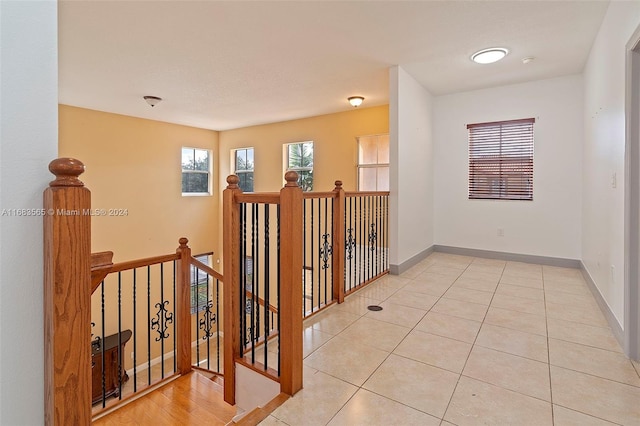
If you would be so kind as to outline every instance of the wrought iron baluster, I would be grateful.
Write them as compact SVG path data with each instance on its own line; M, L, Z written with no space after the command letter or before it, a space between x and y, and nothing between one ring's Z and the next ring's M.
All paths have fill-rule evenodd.
M280 220L281 216L280 211L280 207L279 203L276 207L276 211L277 241L277 284L276 288L277 292L277 302L276 307L279 314L280 311L280 284L281 280L280 265ZM278 333L277 338L278 348L277 367L277 371L279 377L280 375L280 353L281 345L280 322L280 316L278 313L277 318L277 325Z
M173 324L173 355L174 353L173 360L173 372L175 373L177 370L177 350L176 352L177 344L176 321ZM173 272L172 279L173 297L174 305L175 307L176 299L176 262L175 259L172 263Z
M311 290L311 307L310 312L313 312L314 302L314 282L315 278L314 269L314 250L315 246L314 241L314 204L313 199L310 199L311 211L311 226L310 230L311 238L311 284L310 282ZM305 273L306 275L306 271L302 271ZM305 307L306 305L306 299L305 301ZM306 311L306 307L304 310Z
M216 347L217 363L217 367L216 371L220 373L220 338L219 321L216 321ZM219 281L216 277L216 318L219 314Z
M102 397L102 407L105 408L106 404L106 393L105 360L105 356L104 345L101 352L101 365L102 371L101 375ZM101 342L104 342L105 334L105 300L104 283L104 279L101 283Z
M148 385L151 386L151 329L149 323L149 327L147 331L147 367ZM151 295L151 279L150 264L147 267L147 317L151 322L151 301L150 303Z
M239 304L240 326L240 349L239 353L244 356L244 350L246 347L246 317L244 304L246 303L246 287L247 283L246 272L246 203L240 203L240 234L241 241L240 250L240 286L241 284L240 293L241 304Z
M267 357L268 349L269 325L270 287L270 250L269 227L269 204L264 204L264 242L265 264L265 303L264 316L265 314L264 323L264 369L266 370L268 361Z
M137 392L137 302L136 304L137 296L137 278L136 280L137 272L137 268L132 270L133 276L133 340L133 383L134 393Z
M321 244L321 230L322 218L321 201L318 197L317 201L318 215L318 226L317 228L318 244ZM318 287L317 285L318 290L317 303L319 309L321 303L320 301L321 295L321 277L322 269L319 261L318 263L317 280Z
M212 314L211 310L213 306L212 299L211 301L210 297L209 274L207 272L206 277L206 290L207 304L205 309L205 313L203 315L206 322L208 319L209 328L208 330L204 330L207 337L206 339L207 345L207 369L210 369L210 338L212 337L211 326L211 321L215 322L217 319L215 314Z
M122 397L122 375L121 373L123 365L122 343L121 339L122 327L122 299L121 295L122 285L122 281L121 270L118 273L117 302L118 300L118 341L117 360L118 382L118 397L121 401Z
M191 308L192 315L194 312L196 317L196 321L199 325L201 321L200 317L199 294L199 269L191 264L189 268L190 270L190 286L191 304L195 303L195 312L193 308ZM196 365L200 367L200 337L199 330L201 329L200 325L196 329Z
M303 299L303 317L307 316L306 315L306 288L307 276L306 272L307 262L307 248L306 244L307 234L307 219L306 215L307 205L307 199L303 199L303 272L302 270L303 291L302 295Z
M256 293L255 282L255 278L257 267L255 260L256 255L255 250L256 245L255 234L255 227L256 223L255 212L255 203L251 203L251 249L253 265L251 279L251 301L252 299L251 320L250 334L251 340L251 364L255 364L255 312L256 302L255 297Z

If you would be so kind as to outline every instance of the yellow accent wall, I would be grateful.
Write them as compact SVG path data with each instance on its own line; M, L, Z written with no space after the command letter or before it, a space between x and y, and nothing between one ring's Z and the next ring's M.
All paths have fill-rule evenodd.
M233 172L231 168L231 149L253 147L255 167L254 172L254 188L256 192L277 191L284 185L283 144L307 141L314 141L314 191L333 191L335 180L342 180L345 190L355 191L357 184L357 146L356 137L389 132L389 106L385 105L301 119L220 132L219 143L221 156L219 168L221 189L226 188L226 177Z
M219 186L216 165L218 158L218 132L68 106L59 105L59 156L74 157L84 162L87 171L80 178L92 192L92 205L94 209L127 209L126 216L92 216L92 252L110 250L114 252L114 262L118 262L171 253L178 247L178 239L183 236L189 238L193 253L222 250L218 236ZM181 196L181 149L182 145L212 150L214 162L212 187L214 191L212 196Z

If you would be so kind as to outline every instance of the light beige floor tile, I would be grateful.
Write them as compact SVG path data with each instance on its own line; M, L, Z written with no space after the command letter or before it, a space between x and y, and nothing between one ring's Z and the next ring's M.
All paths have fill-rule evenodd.
M541 277L542 271L542 265L531 263L508 261L505 267L505 271L515 272L532 275L540 275Z
M406 306L427 311L438 301L438 297L425 294L412 292L405 289L401 289L386 300L390 303Z
M543 265L542 267L545 278L550 277L558 278L563 279L577 278L582 279L582 273L579 269L575 268L559 267L555 266Z
M398 425L409 426L413 425L420 426L438 426L441 420L434 417L363 389L360 389L354 396L337 414L327 425L334 426L375 426ZM301 425L307 423L298 423Z
M443 297L451 299L460 300L468 302L481 304L489 306L494 293L489 292L463 288L459 287L453 287L448 290L443 296Z
M491 306L514 311L544 316L545 314L545 303L541 300L535 300L518 297L509 296L504 294L500 294L496 293L491 302Z
M394 351L395 354L454 372L459 373L461 372L471 349L472 345L464 342L414 330L402 341Z
M359 319L343 331L339 336L352 342L374 347L385 351L390 352L401 342L411 329L407 327L404 327L386 322L376 320L365 316Z
M586 283L569 283L565 281L559 281L545 280L544 285L545 291L550 291L561 292L583 296L592 295Z
M438 297L442 296L452 285L448 283L426 282L415 280L403 287L403 290L410 291L416 293L424 294Z
M271 415L270 415L258 424L261 426L281 426L286 425L284 426L289 426L288 424L276 418Z
M277 419L291 425L325 425L333 416L357 391L357 387L322 372L310 373L305 368L304 375L304 388L274 411L271 415ZM332 391L327 392L328 388Z
M498 285L498 281L485 281L476 279L460 278L453 283L452 288L464 288L482 291L493 292L495 291Z
M491 273L479 271L475 271L466 271L459 277L461 278L474 280L485 281L494 283L498 283L500 279L501 273Z
M554 426L613 426L616 424L594 417L554 404L553 406L554 422Z
M477 257L469 266L465 271L472 272L482 272L491 274L500 276L504 270L505 262L500 263L500 261L497 263L481 263L477 262Z
M474 258L469 256L445 253L440 252L436 252L431 255L432 260L436 263L451 265L462 268L464 268L472 262Z
M427 270L415 277L412 281L423 283L432 284L447 285L451 285L455 281L456 277L449 275L444 275L436 273L430 272Z
M547 301L546 306L547 317L563 320L576 322L584 324L602 327L607 327L608 325L601 311L597 308L576 307L563 304L559 304Z
M545 288L545 299L546 301L555 303L575 306L590 307L598 307L592 294L591 293L579 295Z
M472 265L484 265L502 269L506 266L506 261L495 259L483 258L477 257L472 260Z
M430 265L426 270L426 272L443 275L455 278L459 277L462 272L463 272L464 268L460 269L460 268L454 266L438 264Z
M529 277L525 277L518 275L512 275L505 272L500 279L500 283L504 283L506 284L526 287L542 289L544 288L543 281L541 278Z
M482 321L488 308L487 306L473 303L450 299L444 299L440 299L433 307L431 311L445 314L459 317L476 321Z
M551 366L551 378L554 403L587 414L613 422L626 425L637 425L640 418L640 388L558 367Z
M304 364L308 366L326 373L350 383L360 386L383 361L390 353L372 347L352 342L347 339L336 336L310 355L304 360Z
M549 373L549 364L477 346L474 346L463 372L463 375L507 389L547 401L551 400Z
M629 359L623 354L583 345L554 339L549 339L549 355L551 364L557 366L590 374L604 378L640 387L640 379Z
M375 282L358 291L357 294L364 297L377 300L381 302L385 300L404 286L394 282Z
M331 307L329 309L310 318L304 322L304 327L312 326L313 328L322 332L334 335L338 334L351 324L357 320L360 316L347 312L343 312Z
M633 360L631 361L635 368L639 376L640 376L640 362Z
M364 316L366 317L406 327L414 327L423 317L427 311L408 307L387 302L384 302L379 305L384 309L381 311L370 311Z
M349 296L345 299L344 303L335 305L334 309L341 311L350 313L361 316L368 312L367 306L380 304L377 300L359 296L357 293Z
M469 343L473 343L482 324L481 322L474 321L435 312L428 312L425 316L415 327L416 330L425 332Z
M385 397L440 418L443 416L459 377L457 374L424 364L420 362L397 356L392 354L365 383L362 387Z
M404 285L408 284L411 280L412 279L401 277L403 276L387 274L377 280L377 281L398 286L398 288L402 288Z
M469 378L462 376L459 382L444 418L446 420L460 426L485 424L486 425L516 425L523 426L528 425L537 426L552 425L552 409L550 403Z
M569 321L559 320L552 318L547 318L547 324L549 337L557 339L617 352L622 353L621 347L611 331L609 327L597 327Z
M523 332L502 327L495 326L484 323L476 340L476 344L481 346L543 362L548 362L547 338L543 336Z
M422 265L418 264L403 272L401 275L403 278L407 278L411 279L424 272L428 267L428 265Z
M327 333L325 333L312 327L306 327L303 332L303 357L306 357L325 343L333 337L334 335Z
M535 300L543 301L545 298L545 294L543 289L511 285L504 283L502 283L497 286L496 293L498 294Z
M531 314L510 310L495 307L491 306L488 311L484 322L488 324L504 327L524 332L545 336L547 335L546 320L545 316Z

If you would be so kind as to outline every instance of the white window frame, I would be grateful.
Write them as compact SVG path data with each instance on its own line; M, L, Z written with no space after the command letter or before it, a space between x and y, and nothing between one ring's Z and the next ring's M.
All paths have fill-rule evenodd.
M209 196L213 195L212 182L212 177L213 169L212 165L213 161L213 155L212 150L187 146L183 146L181 149L181 192L182 196ZM195 151L204 151L208 153L208 171L190 170L182 168L182 153L184 149L194 150L194 158L195 156ZM207 192L182 192L183 177L183 173L192 173L207 174Z
M253 177L253 184L254 186L253 191L246 191L249 192L255 192L255 151L254 147L244 147L242 148L237 148L232 150L231 158L232 166L231 168L238 177L240 177L240 174L252 173ZM251 149L253 152L253 161L251 169L239 170L236 169L237 163L237 151L246 151Z
M313 157L313 164L315 164L315 152L314 141L310 140L305 141L284 144L283 149L284 161L285 167L285 171L294 171L298 172L303 171L311 171L311 188L307 189L307 191L313 191L314 178L313 171L313 165L309 167L290 167L289 162L289 147L293 145L307 144L311 144L312 148Z
M360 161L359 151L360 145L360 139L365 138L385 136L389 138L389 133L381 133L383 134L366 135L355 137L358 145L358 149L357 162L358 160L357 169L357 176L356 176L358 191L361 191L360 173L360 169L367 168L376 169L376 187L375 191L382 191L378 187L378 180L377 175L379 169L385 167L389 168L390 164L388 163L379 163L379 149L376 150L376 154L377 158L376 163L368 164L361 164ZM383 191L389 191L388 190Z

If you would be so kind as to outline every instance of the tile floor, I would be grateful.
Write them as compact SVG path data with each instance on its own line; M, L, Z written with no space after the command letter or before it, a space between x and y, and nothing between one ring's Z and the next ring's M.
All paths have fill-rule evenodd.
M344 304L333 306L305 322L304 389L277 409L260 424L267 425L503 425L640 425L640 364L629 361L623 354L578 270L435 253L401 276L388 276L347 298ZM367 311L367 305L377 304L385 308L379 312Z

